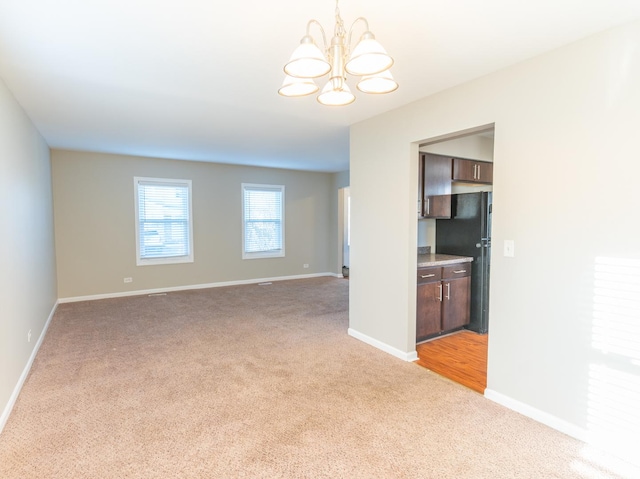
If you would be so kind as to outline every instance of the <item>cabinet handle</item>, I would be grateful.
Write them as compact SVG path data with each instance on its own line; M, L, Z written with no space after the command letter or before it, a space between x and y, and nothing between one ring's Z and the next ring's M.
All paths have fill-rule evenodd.
M464 270L454 270L453 273L456 274L466 273L466 270L462 269Z
M426 207L427 213L425 214L429 215L430 213L430 200L431 199L427 198L427 209Z
M433 277L436 275L434 274L428 274L426 275L421 275L421 278L424 278L422 279L426 278Z
M477 164L474 164L474 169L473 178L474 180L478 178L476 176L477 174Z
M477 167L478 167L477 170L477 179L480 180L481 178L481 165L478 164Z
M447 294L446 299L449 300L450 300L450 283L447 283Z
M439 300L441 303L443 299L443 295L442 297L443 290L442 283L440 283L439 286Z

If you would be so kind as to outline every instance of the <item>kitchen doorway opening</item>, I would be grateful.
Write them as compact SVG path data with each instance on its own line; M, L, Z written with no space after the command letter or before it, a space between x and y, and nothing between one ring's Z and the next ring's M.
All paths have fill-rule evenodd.
M339 255L342 274L345 278L349 278L350 258L350 218L351 208L350 187L347 186L339 189L339 229L339 249L340 253Z
M417 297L416 329L418 364L482 393L486 387L489 316L489 290L491 247L491 223L493 203L494 124L480 127L424 141L419 144L419 179L417 240L419 273L416 277ZM470 265L471 272L457 279L448 275L468 269ZM447 261L466 261L463 268L452 268ZM436 271L434 279L418 279L430 277ZM451 318L452 311L460 317Z

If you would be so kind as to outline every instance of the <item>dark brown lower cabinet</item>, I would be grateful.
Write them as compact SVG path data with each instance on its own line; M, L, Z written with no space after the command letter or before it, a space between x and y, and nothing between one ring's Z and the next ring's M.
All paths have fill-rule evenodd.
M418 269L417 280L417 303L416 336L418 342L461 327L470 322L470 283L471 263L461 263L442 267L427 267Z
M442 314L442 330L447 331L462 327L470 322L470 299L471 283L470 270L471 264L467 263L468 266L452 268L448 271L443 271L443 291ZM460 271L459 276L454 276L456 271Z
M440 297L442 290L441 281L417 285L417 311L416 334L418 340L426 338L441 331L441 301Z

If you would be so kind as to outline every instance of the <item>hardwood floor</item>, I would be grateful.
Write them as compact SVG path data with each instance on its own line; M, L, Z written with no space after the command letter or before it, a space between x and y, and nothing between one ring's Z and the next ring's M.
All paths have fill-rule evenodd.
M467 330L463 330L452 334L416 345L419 359L415 362L422 366L468 387L483 394L486 387L487 367L487 357L488 335L481 335Z

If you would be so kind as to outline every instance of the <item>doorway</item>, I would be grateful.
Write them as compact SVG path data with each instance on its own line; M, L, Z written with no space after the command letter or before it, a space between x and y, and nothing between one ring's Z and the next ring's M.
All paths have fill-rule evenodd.
M348 277L349 275L350 259L350 212L351 210L350 187L347 186L339 189L339 242L340 246L339 251L340 263L342 268L343 276Z
M420 252L428 251L433 254L450 254L468 257L473 255L472 269L471 320L462 330L442 331L415 346L419 359L417 363L431 370L482 393L486 387L488 338L488 295L490 253L491 205L493 182L485 176L480 181L474 168L472 176L465 176L456 169L468 163L481 164L483 173L487 165L493 171L493 157L494 129L492 124L474 130L441 137L419 145L419 152L429 154L421 156L449 162L449 179L445 178L451 189L442 197L442 192L427 192L427 186L420 195L419 204L436 204L437 199L444 198L451 202L451 211L435 217L423 212L419 214L417 246ZM456 205L471 203L477 198L489 198L479 202L485 205L472 213L468 207L458 216ZM463 220L465 225L473 224L472 231L461 233L464 229L452 228ZM427 177L429 170L424 167L424 185L430 181ZM469 219L478 219L478 225L489 225L475 230L475 223ZM451 236L451 231L456 231L455 235ZM441 230L438 235L438 224Z

